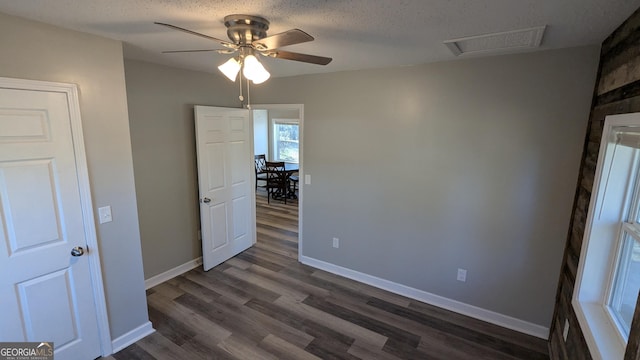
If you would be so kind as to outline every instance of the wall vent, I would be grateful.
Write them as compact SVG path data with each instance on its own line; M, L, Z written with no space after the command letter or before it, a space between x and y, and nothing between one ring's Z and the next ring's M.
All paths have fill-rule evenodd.
M546 26L541 26L537 27L503 32L474 36L444 41L444 43L454 55L494 52L501 52L508 50L535 48L540 46Z

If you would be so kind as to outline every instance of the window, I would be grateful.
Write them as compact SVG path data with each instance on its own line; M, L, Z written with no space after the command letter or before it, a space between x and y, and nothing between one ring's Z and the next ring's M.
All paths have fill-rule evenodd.
M273 119L273 155L274 161L282 161L290 163L299 163L299 129L298 120L291 120Z
M622 227L619 249L620 248L616 263L615 276L608 305L615 322L624 337L628 338L640 286L640 227L635 221L631 223L624 223Z
M604 127L582 248L573 302L574 308L593 358L616 359L623 357L640 287L640 114L625 114L607 117Z

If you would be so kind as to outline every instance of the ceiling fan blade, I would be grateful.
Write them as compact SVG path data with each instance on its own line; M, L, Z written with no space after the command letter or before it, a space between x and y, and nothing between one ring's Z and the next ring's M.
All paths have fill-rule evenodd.
M183 53L200 52L214 52L218 50L214 49L203 49L201 50L178 50L162 51L162 53Z
M195 35L201 37L218 42L219 43L226 47L232 48L236 48L237 46L236 45L226 41L200 33L190 30L173 25L165 23L158 22L154 22L154 24L155 24L167 27L176 30L188 33L188 34Z
M252 45L261 51L266 50L274 49L286 46L291 45L297 44L314 40L312 36L301 30L297 29L293 29L285 32L269 36L252 42Z
M332 58L318 56L291 52L279 50L275 50L264 53L264 55L281 59L291 60L321 65L325 65L329 64L332 60Z
M193 49L189 50L175 50L163 51L161 52L166 54L171 53L184 53L203 52L216 52L220 54L231 54L237 51L238 50L230 49Z

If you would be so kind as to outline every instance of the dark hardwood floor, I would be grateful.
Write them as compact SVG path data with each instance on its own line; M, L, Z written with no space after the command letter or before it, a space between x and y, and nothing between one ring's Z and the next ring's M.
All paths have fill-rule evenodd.
M257 196L257 245L207 272L197 268L147 291L149 315L156 332L108 358L121 360L128 359L445 359L548 359L546 341L519 333L422 303L300 264L297 260L297 203L273 201L268 205L264 196Z

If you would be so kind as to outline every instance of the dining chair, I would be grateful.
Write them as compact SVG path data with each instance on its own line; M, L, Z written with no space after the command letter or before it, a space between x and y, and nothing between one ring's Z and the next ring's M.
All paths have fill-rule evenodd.
M288 178L284 162L267 162L265 164L265 172L267 176L266 184L268 203L270 203L270 198L281 200L286 204L287 196L287 184Z
M266 158L265 154L261 154L257 155L254 155L255 167L255 187L257 191L258 185L258 181L262 181L266 182L267 180L267 175L265 171L266 162ZM262 187L266 187L266 185L264 186L260 186Z
M298 189L299 177L298 173L295 173L295 175L290 175L288 180L289 184L288 195L289 196L294 199L297 199L297 195L296 192Z

